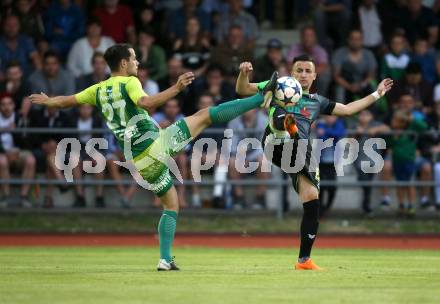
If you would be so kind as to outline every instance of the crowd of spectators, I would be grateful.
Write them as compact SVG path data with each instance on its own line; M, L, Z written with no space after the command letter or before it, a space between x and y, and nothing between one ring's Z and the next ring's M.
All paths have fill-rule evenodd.
M324 118L316 124L315 133L320 138L355 136L362 142L374 135L385 137L390 148L384 153L385 165L378 179L411 181L414 176L423 181L440 181L440 136L436 132L440 127L440 58L437 50L439 45L440 0L416 0L359 1L343 0L281 1L276 7L271 0L140 0L132 1L16 0L1 3L0 70L0 178L9 180L11 170L22 175L22 179L31 179L42 173L49 179L62 181L64 177L55 165L56 144L65 135L57 133L47 134L7 133L9 129L28 127L77 128L83 132L77 136L83 147L93 135L83 131L103 127L103 123L89 105L68 111L44 109L31 105L27 97L31 92L45 92L48 96L72 94L107 78L110 74L102 54L114 43L127 42L133 45L140 63L138 76L146 93L154 94L174 84L180 74L191 69L197 77L193 85L151 115L164 128L184 115L189 115L201 108L235 98L234 88L240 61L251 61L254 66L253 81L266 80L275 69L282 75L288 75L295 56L306 53L314 58L318 75L313 90L336 101L347 103L372 92L380 80L386 77L394 78L395 84L390 94L375 105L351 119ZM262 161L262 152L233 150L229 163L196 147L189 147L175 158L184 178L190 178L189 162L192 152L201 154L204 160L213 159L217 167L229 167L229 179L243 178L232 163L245 156L247 161ZM285 42L273 36L261 46L261 31L276 24L276 16L281 10L286 28L299 30L299 39ZM267 118L263 111L252 111L221 128L263 130ZM230 191L236 208L265 208L265 186L257 187L252 202L247 202L242 188L237 186ZM123 158L111 135L106 134L110 148L104 152L108 176L117 181L121 180L119 168L114 162ZM413 213L417 198L414 187L401 187L397 193L401 213ZM420 207L427 207L432 204L440 210L440 187L425 187L420 189ZM177 187L182 206L201 207L198 185L193 185L189 196L184 186ZM337 177L331 165L334 148L321 154L321 179L333 180ZM322 210L330 210L337 188L332 186L322 188ZM121 205L127 208L136 188L117 184ZM15 205L29 206L36 203L29 197L35 187L23 184L20 191L20 199ZM216 187L213 194L215 207L228 206L224 187ZM371 188L363 187L362 211L371 213ZM76 185L74 207L87 206L83 187ZM53 208L53 186L47 186L40 206ZM11 190L7 183L1 183L1 204L11 203ZM96 188L95 207L105 207L102 185ZM382 188L382 208L391 205L389 188ZM355 163L361 181L371 181L375 175L363 174ZM257 171L253 178L268 179L269 174ZM223 180L228 177L214 168L214 177ZM76 179L82 179L82 171L80 166L73 172ZM59 191L69 191L69 186L59 185ZM242 135L237 133L232 140L236 144ZM88 154L80 155L81 161L88 159ZM217 138L218 134L200 136ZM105 179L102 173L94 178Z

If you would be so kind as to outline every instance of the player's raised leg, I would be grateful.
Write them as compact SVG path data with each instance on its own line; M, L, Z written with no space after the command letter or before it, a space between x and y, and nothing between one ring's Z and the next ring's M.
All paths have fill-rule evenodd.
M262 91L250 97L225 102L219 105L203 109L192 115L185 118L184 119L193 138L197 137L200 133L212 123L228 122L248 111L260 107L266 107L272 99L273 93L275 89L278 76L278 72L274 72L271 77L271 78L266 84Z

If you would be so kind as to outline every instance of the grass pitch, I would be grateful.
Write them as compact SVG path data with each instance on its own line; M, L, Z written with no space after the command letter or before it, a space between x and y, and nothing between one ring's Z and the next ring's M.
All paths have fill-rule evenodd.
M440 303L440 253L436 251L358 250L314 250L314 260L327 270L323 272L304 272L294 271L292 266L296 255L296 250L278 249L228 249L176 248L174 252L183 271L158 273L155 269L158 258L158 248L125 247L121 248L77 248L18 248L0 248L0 304L23 303L101 303L105 304L122 303L192 303L238 303L242 304L285 303Z

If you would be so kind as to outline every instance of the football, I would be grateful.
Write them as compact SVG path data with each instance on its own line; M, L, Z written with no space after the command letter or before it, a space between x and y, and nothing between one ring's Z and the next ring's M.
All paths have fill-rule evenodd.
M277 87L275 93L274 99L275 103L276 103L282 107L289 103L296 104L302 96L302 89L301 85L295 78L287 76L283 76L277 80Z

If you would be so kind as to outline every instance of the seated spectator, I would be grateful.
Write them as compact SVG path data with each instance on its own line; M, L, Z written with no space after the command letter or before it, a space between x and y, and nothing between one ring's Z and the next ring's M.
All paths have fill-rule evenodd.
M254 109L229 122L227 128L234 131L232 139L231 150L231 155L229 163L229 175L231 180L238 180L242 177L240 172L238 171L236 163L240 165L240 167L248 167L249 162L258 162L259 166L255 174L257 178L261 183L255 187L255 199L252 205L252 209L261 209L266 208L266 201L265 197L266 191L266 186L263 181L269 178L268 172L262 172L261 167L264 155L261 147L258 149L248 149L247 145L243 150L239 149L239 144L242 139L250 137L260 139L262 138L268 119L267 115L258 109ZM245 200L244 193L242 186L235 185L233 188L233 207L239 209L244 208L248 205ZM244 130L249 129L255 130L252 135Z
M326 96L331 80L330 65L329 67L328 56L326 50L317 43L316 32L313 26L306 26L301 29L300 38L300 42L292 44L290 48L286 57L286 60L291 64L294 58L301 55L306 54L312 57L314 61L316 68L317 78L315 82L316 87L316 91L320 94Z
M108 68L106 61L105 61L103 53L95 52L91 58L92 72L76 79L76 85L77 91L81 91L95 84L105 80L109 77Z
M14 12L20 20L20 24L21 32L31 37L36 38L42 37L44 30L42 17L36 8L36 2L29 0L17 0L16 3Z
M210 17L203 9L198 6L198 0L183 0L183 6L180 8L171 12L168 21L168 25L167 27L169 32L168 37L170 41L174 41L176 39L182 39L185 35L185 30L188 19L192 17L197 19L199 21L200 31L204 37L209 39L211 30Z
M228 0L229 6L229 10L221 15L219 19L219 23L215 31L215 36L218 44L223 44L229 40L230 32L231 27L236 26L241 28L243 32L243 39L246 45L248 45L252 49L255 45L256 40L259 36L259 28L257 23L255 17L250 14L243 9L243 0Z
M43 67L42 71L36 71L30 75L29 80L31 92L45 92L48 96L63 95L69 95L74 94L75 90L75 79L68 71L64 70L61 66L59 57L56 53L52 51L48 51L44 56L43 63Z
M153 36L158 38L161 41L158 41L163 43L164 37L162 37L163 33L162 27L163 23L162 18L158 18L157 13L152 5L148 5L142 7L135 15L135 24L136 24L135 28L139 30L151 30Z
M393 115L391 122L391 128L395 135L386 136L387 144L392 150L392 158L393 172L397 181L411 181L414 176L416 168L416 142L414 133L403 132L406 131L411 131L417 134L424 132L427 128L427 124L423 121L412 119L406 111L402 110L398 110ZM404 214L413 215L415 214L415 209L414 204L416 200L416 192L414 186L406 186L402 187L397 187L397 196L399 204L399 214L404 215ZM405 206L405 199L407 203Z
M404 35L397 33L392 36L390 40L389 47L390 51L383 56L381 64L381 78L390 78L396 81L400 79L404 74L406 68L410 61L410 57L406 52L406 40Z
M38 164L45 164L44 169L48 180L54 179L58 181L65 181L63 174L55 165L56 151L58 142L65 137L67 137L58 132L50 134L48 133L42 134L35 134L33 135L35 142L40 145L32 151L35 156ZM41 109L36 109L30 113L30 127L43 128L66 128L69 124L69 119L66 112L60 111L55 108L43 108ZM47 185L45 191L43 206L43 208L50 208L54 207L53 196L53 185ZM68 187L65 185L60 185L59 188L62 192L68 191Z
M434 47L438 40L438 23L432 9L429 8L422 5L422 0L408 0L406 6L403 10L400 20L400 25L405 31L405 35L412 46L418 37L427 37L429 47Z
M50 44L51 48L52 49L59 53L62 58L66 57L73 43L78 39L84 35L85 27L84 15L80 7L79 7L70 0L59 0L53 2L46 10L43 16L45 31L45 35Z
M321 45L329 52L335 49L343 46L346 39L350 23L350 8L347 0L318 0L316 9L314 11L314 24L320 46Z
M87 104L79 105L78 112L70 122L69 127L78 129L78 130L83 132L78 134L78 140L80 141L81 147L79 158L80 160L78 165L73 170L73 176L75 181L81 181L83 174L83 161L92 161L93 167L98 166L105 166L105 164L97 164L98 157L95 155L100 153L96 147L94 152L90 151L86 154L86 145L88 141L94 137L103 137L98 134L88 133L82 133L85 131L89 131L93 129L101 128L102 124L102 120L97 115L93 115L93 106ZM84 186L80 184L76 184L75 187L77 199L73 205L73 207L79 208L86 207ZM95 208L105 208L105 205L103 189L103 185L101 184L95 186ZM99 173L94 173L93 175L96 180L103 180L104 176L104 171Z
M158 80L159 87L161 91L165 90L176 83L178 78L183 72L183 67L182 60L176 57L172 57L168 60L167 65L167 71L164 77Z
M4 19L3 26L3 34L0 38L0 80L3 80L3 74L8 63L12 61L19 61L22 70L25 74L30 72L33 68L37 69L41 69L41 60L36 50L33 42L31 38L25 35L20 34L20 26L18 17L14 15L9 15Z
M134 26L134 22L131 8L123 4L119 4L119 0L105 0L104 5L95 9L94 14L101 22L103 30L102 35L111 37L116 43L130 42L134 46L136 39L136 35Z
M138 71L137 75L142 85L144 91L149 95L155 95L160 92L158 83L150 78L148 68L144 65L139 65L138 67Z
M93 18L88 20L86 36L75 41L68 55L67 64L67 68L75 77L79 77L88 74L92 72L92 67L90 64L93 54L96 52L104 53L107 49L115 43L112 38L101 35L102 29L99 19Z
M436 81L436 64L435 59L433 54L429 52L428 45L428 40L421 38L417 38L414 44L413 48L413 52L411 57L411 61L419 64L421 68L422 74L423 79L429 83L432 84Z
M363 96L370 94L373 90L371 83L375 78L377 66L377 63L372 52L362 47L362 33L358 30L352 30L349 35L347 47L342 47L334 52L332 62L334 79L337 85L336 90L336 99L348 103Z
M371 158L366 154L364 149L366 141L371 138L379 136L379 133L387 130L387 126L381 122L375 121L371 111L366 109L359 113L358 118L358 122L355 135L357 140L359 144L359 152L358 156L355 161L355 166L358 176L358 180L361 182L368 182L372 181L376 174L364 172L362 169L362 162L369 162L371 165ZM372 213L371 202L371 193L372 187L366 186L362 186L362 209L365 215L368 215Z
M228 76L238 74L238 67L240 62L247 61L252 61L253 57L253 49L251 45L247 43L244 37L244 32L242 27L235 25L230 27L228 34L227 41L228 42L220 44L212 50L211 55L211 63L213 63L222 66Z
M158 123L161 128L166 128L180 119L185 118L181 112L181 108L179 100L174 98L175 99L171 99L164 104L162 108L162 112L158 112L153 114L152 118ZM188 179L189 174L188 171L188 158L185 150L176 154L174 157L180 172L184 180ZM177 185L177 190L179 202L179 206L183 208L187 207L185 186L182 184ZM160 201L155 197L155 206L158 207L160 206ZM188 145L186 151L189 147Z
M8 95L12 97L15 105L15 109L22 115L27 116L31 107L31 103L28 97L31 93L29 85L24 79L22 70L19 63L17 61L9 63L6 69L6 77L5 81L0 83L0 95Z
M199 107L198 105L200 92L206 93L210 95L214 98L214 103L215 105L227 100L231 100L237 97L236 95L234 86L224 79L224 72L221 66L212 64L207 67L206 76L199 82L194 84L185 100L185 107L184 111L185 115L190 115L194 114Z
M266 53L260 57L255 60L255 69L254 73L255 73L253 81L257 82L262 81L269 79L273 71L277 70L280 66L285 64L282 51L283 47L281 41L275 38L271 38L267 43L266 49Z
M394 109L399 101L399 100L402 95L409 94L415 99L416 107L422 110L425 114L432 112L433 98L433 91L432 87L428 82L423 79L422 74L421 68L419 64L410 62L406 68L404 77L397 81L393 87L388 94L389 108Z
M138 43L136 47L136 51L137 59L141 65L145 65L148 69L153 80L157 80L162 78L166 76L166 57L165 52L161 46L155 44L155 38L150 30L140 30L138 36Z
M345 136L345 128L343 120L335 116L324 116L326 117L317 123L316 128L317 138L321 139L324 141L331 138L333 139L333 145L322 150L321 152L319 166L319 175L321 180L324 180L336 182L336 166L339 161L340 155L335 155L335 149L337 141ZM320 198L319 199L321 204L320 209L320 216L323 217L329 212L333 204L337 189L337 186L321 186L319 194ZM326 200L323 199L325 195Z
M174 55L181 58L185 69L193 71L196 77L200 77L206 70L208 60L210 56L210 41L203 37L200 31L200 25L198 19L195 17L191 17L187 19L185 36L175 41L173 49Z
M0 177L4 180L8 180L11 178L10 173L10 167L17 167L21 168L22 172L21 178L26 180L33 179L35 175L36 162L35 158L30 151L25 150L21 150L15 145L13 135L7 132L2 132L0 135ZM15 125L16 115L14 111L14 102L12 98L8 96L5 96L0 99L0 130L5 131L15 129ZM21 186L20 197L20 201L19 206L32 207L32 203L28 199L28 197L31 186L30 184L24 184ZM10 184L6 183L2 183L2 204L6 204L10 203Z

